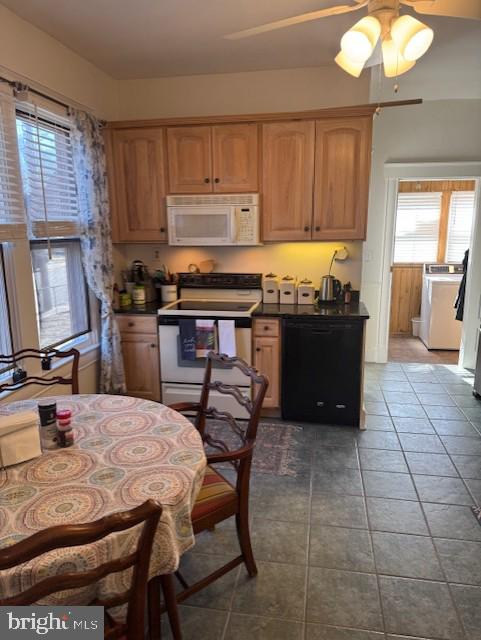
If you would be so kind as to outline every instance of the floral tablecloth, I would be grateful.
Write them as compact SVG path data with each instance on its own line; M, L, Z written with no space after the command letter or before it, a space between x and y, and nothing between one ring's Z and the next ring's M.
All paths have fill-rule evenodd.
M104 395L57 396L57 407L71 409L76 442L72 447L47 451L35 459L0 471L0 549L40 530L54 525L89 522L115 512L132 509L151 497L162 504L163 511L155 539L150 568L150 575L169 573L177 569L180 556L195 543L190 515L203 479L206 461L200 436L191 423L178 413L161 404L132 397ZM109 559L131 553L137 543L139 526L129 531L117 533L90 545L53 551L12 570L0 572L0 596L13 595L46 576L66 571L90 569ZM94 586L73 594L61 593L48 603L84 604L94 598L109 595L128 588L130 571L109 576ZM28 400L0 406L0 415L36 408L36 401Z

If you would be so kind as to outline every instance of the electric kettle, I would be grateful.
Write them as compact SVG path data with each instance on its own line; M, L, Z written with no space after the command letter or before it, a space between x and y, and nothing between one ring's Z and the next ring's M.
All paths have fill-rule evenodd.
M339 296L341 292L341 282L332 275L324 275L321 279L319 294L319 302L334 302Z

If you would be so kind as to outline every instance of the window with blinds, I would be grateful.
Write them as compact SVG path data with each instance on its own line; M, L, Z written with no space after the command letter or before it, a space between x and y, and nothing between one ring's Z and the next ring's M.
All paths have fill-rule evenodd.
M5 89L5 87L0 86L0 242L24 238L26 235L25 214L19 165L17 140L15 122L15 108L13 98Z
M398 197L395 234L394 263L413 263L436 262L437 258L441 204L441 192L420 192L418 193L399 193Z
M74 237L79 235L79 212L77 192L74 173L73 158L69 128L54 120L49 120L17 109L17 132L19 144L23 182L30 236L35 239L50 237Z
M471 191L454 191L451 196L447 239L446 258L446 262L451 263L459 263L463 260L465 251L469 248L474 214L475 196L475 192Z

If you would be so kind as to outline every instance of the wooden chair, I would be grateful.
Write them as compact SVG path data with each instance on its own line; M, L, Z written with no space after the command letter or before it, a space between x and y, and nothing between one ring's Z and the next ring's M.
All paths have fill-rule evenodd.
M207 467L202 487L197 498L192 514L193 529L195 534L212 529L220 522L234 516L241 553L234 559L196 583L189 586L178 573L177 576L185 589L176 595L172 582L161 581L157 576L149 582L149 611L151 640L157 640L160 636L159 600L161 585L164 592L165 604L160 611L167 611L175 640L180 640L181 636L177 605L240 564L244 562L249 575L253 577L258 573L251 546L248 518L250 471L261 409L268 385L268 379L242 360L210 352L207 357L203 386L199 403L178 403L170 406L176 411L196 411L195 424L205 444L219 452L207 453ZM223 367L235 367L250 378L254 399L246 398L237 387L212 380L213 364ZM244 428L228 412L209 407L209 395L211 390L233 397L247 411L248 419ZM221 439L210 437L208 419L219 420L226 424L238 438L241 446L232 451ZM236 483L232 484L210 465L229 461L237 472Z
M50 370L52 360L72 358L71 365L71 372L69 377L58 376L43 377L27 375L20 380L5 383L0 385L0 393L4 391L13 391L28 385L35 384L42 386L61 385L70 385L72 394L79 394L78 374L80 353L77 349L71 349L67 351L63 351L52 348L41 350L33 349L27 348L10 355L0 355L0 370L7 367L14 367L21 361L32 359L41 360L43 370Z
M0 599L0 606L30 605L51 594L68 589L80 588L94 583L107 575L133 567L131 583L128 591L106 599L95 599L90 605L104 606L106 609L128 603L126 623L116 623L106 611L106 621L104 637L108 640L122 637L128 640L143 640L146 592L150 559L153 541L162 510L160 505L152 500L148 500L138 507L126 512L115 513L91 523L55 526L36 533L12 546L0 550L0 571L19 565L54 549L89 544L103 538L112 533L126 530L145 522L139 537L136 551L127 556L107 561L92 570L66 573L45 578L23 592L11 597Z

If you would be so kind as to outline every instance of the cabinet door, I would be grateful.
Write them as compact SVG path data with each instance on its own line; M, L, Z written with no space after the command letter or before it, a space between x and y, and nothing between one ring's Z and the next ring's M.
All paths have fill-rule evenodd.
M156 335L121 333L122 350L128 395L159 401L160 397L159 349Z
M168 153L169 187L169 193L208 193L212 191L211 141L211 126L197 126L195 127L173 127L167 129Z
M268 124L263 126L263 173L262 177L263 201L262 217L263 221L263 241L286 241L309 240L311 236L314 160L314 121L294 121Z
M320 120L316 122L316 142L314 216L314 225L313 238L327 240L365 239L367 216L371 146L371 117Z
M268 337L254 337L254 366L269 379L269 384L264 401L263 407L268 408L276 408L280 406L280 342L278 338Z
M232 125L221 125L212 127L213 143L213 165L214 191L220 193L254 192L258 190L258 138L257 131L259 127L255 124L234 124Z
M166 240L165 179L163 137L162 128L144 129L131 129L114 130L107 133L106 159L109 176L113 235L114 241L121 242L162 242Z

